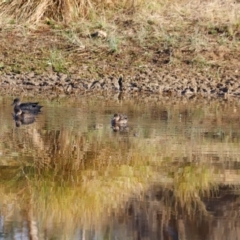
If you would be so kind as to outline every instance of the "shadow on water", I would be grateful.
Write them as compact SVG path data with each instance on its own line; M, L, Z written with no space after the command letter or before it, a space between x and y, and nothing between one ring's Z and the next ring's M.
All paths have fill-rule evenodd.
M141 99L108 99L103 97L93 98L83 98L76 99L64 99L42 100L43 110L34 123L16 128L12 121L10 99L2 98L0 102L1 119L0 134L0 218L1 222L0 233L2 239L11 239L15 238L28 239L138 239L238 239L239 233L238 213L239 199L239 161L240 157L239 144L240 140L239 119L240 106L237 102L217 101L197 101L189 102L169 100L148 101ZM128 131L112 131L111 118L117 111L128 115Z

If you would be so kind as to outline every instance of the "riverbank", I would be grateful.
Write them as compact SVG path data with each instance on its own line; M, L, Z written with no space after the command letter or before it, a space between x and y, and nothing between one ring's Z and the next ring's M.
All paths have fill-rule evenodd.
M0 85L2 93L21 95L55 95L76 95L88 92L99 93L105 92L110 94L119 92L123 92L127 94L138 93L150 93L166 96L174 96L178 97L185 96L191 97L197 95L205 97L240 97L240 84L238 71L228 74L224 72L224 76L215 79L210 75L189 71L189 69L176 69L162 70L149 66L148 68L142 71L136 71L134 75L126 74L120 74L117 76L114 74L100 78L82 78L77 74L69 74L52 72L38 75L33 72L20 74L13 73L1 75L1 81Z
M46 18L40 21L35 25L18 23L9 21L1 24L0 39L0 85L2 93L15 95L20 94L58 95L69 94L77 95L86 92L118 92L122 91L126 93L139 92L179 96L192 96L196 95L216 97L221 96L240 96L240 27L239 23L240 3L232 1L226 4L217 0L189 4L172 2L164 5L161 10L157 9L151 13L140 11L135 13L119 12L115 15L91 20L80 20L73 23L62 23Z

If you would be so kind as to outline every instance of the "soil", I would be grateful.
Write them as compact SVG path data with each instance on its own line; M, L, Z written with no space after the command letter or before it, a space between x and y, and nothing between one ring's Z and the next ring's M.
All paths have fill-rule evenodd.
M88 92L100 93L104 92L109 93L123 92L127 94L138 93L146 93L171 96L185 96L190 97L198 95L209 97L236 97L240 96L240 51L237 51L240 39L236 48L230 48L219 44L207 51L203 49L197 52L191 49L191 46L183 48L179 46L165 45L161 42L152 42L148 40L142 45L131 39L124 41L115 48L109 46L109 41L97 32L90 36L83 36L79 33L79 39L83 42L77 44L66 40L64 35L52 30L48 25L36 30L25 33L20 29L2 30L0 34L0 84L2 94L17 95L38 95L45 96L76 95ZM206 60L203 62L195 61L198 56Z

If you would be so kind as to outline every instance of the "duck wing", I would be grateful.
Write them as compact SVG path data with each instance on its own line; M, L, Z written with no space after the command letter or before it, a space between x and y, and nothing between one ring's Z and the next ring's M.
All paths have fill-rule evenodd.
M24 103L20 104L20 106L15 106L14 110L18 108L20 108L22 110L36 111L40 111L40 110L43 106L38 105L38 103Z

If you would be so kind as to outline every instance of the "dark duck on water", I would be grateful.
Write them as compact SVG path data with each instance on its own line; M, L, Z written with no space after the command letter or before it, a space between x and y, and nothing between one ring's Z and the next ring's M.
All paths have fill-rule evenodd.
M112 128L115 132L120 131L126 131L127 129L128 117L125 115L116 113L111 120L111 124Z
M14 113L19 112L19 109L23 111L24 113L24 111L28 111L32 113L39 113L41 110L42 106L38 105L38 102L33 102L21 103L20 99L18 98L14 99L14 100L12 104L14 107Z

